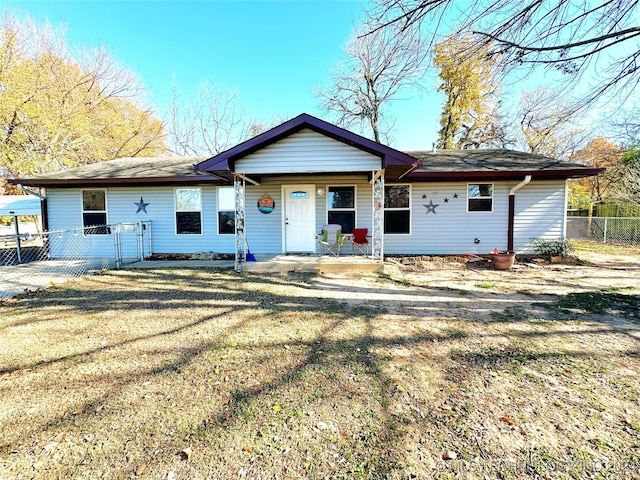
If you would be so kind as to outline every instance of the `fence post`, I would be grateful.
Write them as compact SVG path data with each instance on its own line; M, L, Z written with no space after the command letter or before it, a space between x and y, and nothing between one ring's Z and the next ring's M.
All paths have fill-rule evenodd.
M148 243L148 256L152 256L153 255L152 244L152 225L152 224L150 220L145 223L146 228L146 232Z
M137 225L137 240L138 260L143 262L144 258L144 243L143 234L144 236L143 227L143 222L139 221Z
M606 243L607 241L607 233L608 221L608 217L605 217L604 220L604 226L603 239L603 243Z
M122 264L121 245L121 233L120 224L113 225L114 237L115 264L116 269L120 269Z
M22 263L21 241L20 237L18 220L18 216L13 213L15 212L12 211L8 213L14 214L13 217L14 223L15 235L17 254L17 262L18 264Z

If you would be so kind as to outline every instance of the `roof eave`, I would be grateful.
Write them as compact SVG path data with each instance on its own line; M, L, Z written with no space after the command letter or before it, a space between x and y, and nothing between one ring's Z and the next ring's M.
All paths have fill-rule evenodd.
M75 188L82 186L106 187L119 186L138 186L161 185L182 185L205 184L227 184L227 181L216 176L208 175L201 175L199 176L177 176L155 177L127 178L76 178L72 179L48 178L23 178L9 179L8 182L15 185L20 184L28 186Z
M548 170L495 171L461 171L455 172L451 171L439 172L413 171L405 177L406 180L419 181L444 181L467 180L507 180L520 179L530 174L534 180L553 179L562 179L579 178L597 175L605 171L605 168L594 168L590 169L580 168L576 169Z

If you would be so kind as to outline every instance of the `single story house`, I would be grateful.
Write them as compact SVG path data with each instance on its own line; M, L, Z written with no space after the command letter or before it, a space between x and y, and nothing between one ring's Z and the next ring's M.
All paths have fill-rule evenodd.
M244 256L247 243L254 254L319 253L316 236L325 224L338 223L346 235L357 227L369 228L374 259L381 261L383 254L484 254L495 249L528 252L533 238L557 239L565 236L568 179L595 175L604 170L506 149L401 152L304 113L211 158L123 158L29 178L16 179L11 182L44 189L46 196L45 222L48 230L126 222L151 221L153 252L173 253L218 252ZM109 229L92 229L86 235L109 235Z

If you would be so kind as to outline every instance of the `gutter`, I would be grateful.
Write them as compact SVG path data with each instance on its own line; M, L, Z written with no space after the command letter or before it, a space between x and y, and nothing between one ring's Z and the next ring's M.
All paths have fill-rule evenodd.
M21 191L29 195L35 196L39 198L42 201L46 200L46 197L40 194L26 188L21 184L16 184L17 188Z
M514 229L515 207L515 193L523 187L530 183L532 179L532 175L526 175L524 179L516 185L510 189L509 194L509 202L507 242L507 251L511 253L514 249Z
M48 222L48 205L46 196L26 188L22 184L18 183L16 185L19 190L29 195L35 196L40 199L41 207L41 226L43 231L48 231L49 227ZM16 222L16 232L17 230L17 220Z
M34 186L64 188L75 188L78 186L84 187L89 186L96 187L125 186L142 186L162 184L167 185L210 184L217 182L227 182L227 179L222 179L214 174L202 173L198 175L190 176L142 177L134 178L119 178L115 177L99 178L38 178L10 179L9 183L16 185L20 183L30 186Z
M422 159L418 159L416 162L412 163L410 168L397 178L400 180L404 177L412 172L418 168L422 167L424 162Z

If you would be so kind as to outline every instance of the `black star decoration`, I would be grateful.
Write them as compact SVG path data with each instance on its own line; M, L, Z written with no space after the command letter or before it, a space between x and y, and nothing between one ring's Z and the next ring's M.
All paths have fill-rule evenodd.
M422 199L426 199L427 197L426 193L425 195L424 193L422 196Z
M134 202L134 206L135 205L138 207L136 213L142 212L146 214L147 213L146 208L149 204L148 202L144 202L143 199L143 197L141 197L140 200L140 202Z
M453 196L454 199L458 198L458 194L456 193L454 193Z
M435 216L436 212L436 207L440 205L438 204L436 204L434 205L432 200L431 199L429 205L422 205L427 208L426 214L428 214L432 212Z
M447 197L445 197L443 201L445 202L443 203L447 203L449 202L449 198Z

